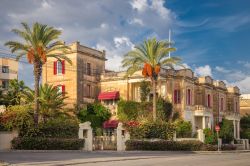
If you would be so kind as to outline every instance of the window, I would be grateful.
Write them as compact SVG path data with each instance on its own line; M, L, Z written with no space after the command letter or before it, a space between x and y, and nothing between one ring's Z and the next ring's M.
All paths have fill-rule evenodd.
M238 102L236 100L235 105L235 112L238 112Z
M192 96L191 91L189 88L187 91L186 97L186 101L187 105L191 105L191 96L192 98L191 94Z
M91 96L91 85L87 84L87 93L86 91L87 97L89 97Z
M64 96L65 92L65 85L58 85L57 88L59 93L62 93Z
M180 104L181 103L180 90L174 90L174 103L176 104Z
M2 83L2 88L4 89L8 89L9 85L9 81L7 80L3 80Z
M91 75L91 64L89 63L87 63L87 75Z
M2 66L2 73L9 73L9 66Z
M62 62L61 61L57 61L57 74L62 74Z
M209 93L207 96L207 107L209 107L210 109L211 105L211 97Z
M61 61L57 60L59 61L54 61L54 75L61 74L65 74L65 61L63 60Z
M223 111L224 109L224 98L221 98L220 101L220 111Z

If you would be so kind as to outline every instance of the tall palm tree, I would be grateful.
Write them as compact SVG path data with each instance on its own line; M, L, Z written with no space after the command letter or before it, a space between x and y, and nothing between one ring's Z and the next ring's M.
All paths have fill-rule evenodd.
M34 87L35 91L35 97L34 116L35 126L39 125L38 124L39 116L39 103L38 99L39 93L39 85L40 79L42 72L42 65L46 63L48 57L52 57L59 60L63 59L71 64L71 60L66 56L62 54L66 53L71 49L62 42L58 39L62 32L49 26L38 23L33 24L32 28L29 27L27 23L21 23L23 29L13 29L12 31L24 40L22 42L16 41L9 41L5 43L5 46L8 46L11 50L12 53L16 53L17 57L15 58L18 60L26 55L29 63L33 65L33 71L35 79L35 83Z
M145 41L141 44L137 46L132 50L125 54L122 62L122 66L126 68L127 68L127 76L132 75L137 71L142 70L142 74L146 77L149 77L151 80L153 88L152 90L153 94L153 120L156 121L156 86L159 73L161 68L174 68L175 65L181 65L181 59L176 57L168 57L168 53L177 50L174 48L170 47L171 42L165 41L158 41L154 38Z

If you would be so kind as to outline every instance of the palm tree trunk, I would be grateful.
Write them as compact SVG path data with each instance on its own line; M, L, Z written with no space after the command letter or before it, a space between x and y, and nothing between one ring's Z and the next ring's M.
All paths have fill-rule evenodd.
M155 123L156 119L156 83L155 79L152 79L153 87L153 120Z
M34 101L35 104L34 109L34 121L36 129L38 127L39 119L39 99L38 101L39 93L39 84L41 72L40 70L40 66L39 62L34 62L34 69L35 83L34 88L35 92Z

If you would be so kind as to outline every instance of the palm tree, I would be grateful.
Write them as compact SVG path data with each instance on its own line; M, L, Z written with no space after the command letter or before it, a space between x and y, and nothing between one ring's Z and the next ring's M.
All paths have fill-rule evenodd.
M122 66L126 68L127 68L127 76L132 75L137 71L142 70L142 74L146 77L149 77L151 80L153 88L152 90L153 94L153 120L156 121L156 86L159 73L161 68L174 68L175 65L181 65L181 59L176 57L168 57L168 53L177 50L174 48L170 47L171 43L167 41L157 41L154 37L153 39L149 39L145 41L141 44L137 46L132 50L125 54L122 62Z
M64 102L64 101L67 97L61 91L60 93L57 87L56 89L53 85L43 84L45 85L41 85L39 89L39 99L40 113L44 121L46 121L46 119L50 117L54 117L59 114L62 113L62 108L66 105ZM23 97L24 99L27 104L29 103L33 103L34 102L35 94L33 90L29 89L25 91L24 90Z
M35 106L34 107L34 116L35 126L37 126L39 118L39 103L38 99L39 93L39 87L40 79L42 71L42 65L46 63L48 57L52 57L59 60L63 59L71 64L71 60L67 56L63 55L69 51L69 47L64 44L64 42L58 40L59 36L61 35L61 31L49 26L37 23L33 24L32 30L27 23L21 23L23 29L13 29L12 31L16 34L23 39L23 42L15 41L9 41L5 43L5 46L8 46L11 50L12 53L16 53L17 55L16 59L18 60L26 55L29 63L33 65L33 71L35 79L35 83L34 87L35 91L34 102Z

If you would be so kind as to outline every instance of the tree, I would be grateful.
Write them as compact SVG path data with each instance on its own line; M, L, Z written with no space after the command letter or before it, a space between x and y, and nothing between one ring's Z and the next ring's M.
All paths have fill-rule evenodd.
M150 85L148 81L147 83L144 79L140 84L140 96L141 102L145 102L146 101L151 89L150 90Z
M229 120L225 119L223 119L220 125L220 130L219 135L221 139L222 137L222 142L225 143L230 143L234 138L234 129L233 122Z
M146 77L149 77L152 83L153 89L152 87L153 97L153 118L155 122L156 120L156 85L159 73L161 68L174 68L175 65L181 65L181 59L176 57L168 57L168 53L177 49L170 47L171 43L167 41L158 41L155 38L144 41L144 43L137 46L131 51L124 55L124 58L122 62L122 66L126 68L127 68L127 76L132 75L137 71L142 70L142 74Z
M38 99L39 95L39 87L40 79L42 71L42 65L46 63L48 57L52 57L60 60L64 59L71 64L71 60L66 56L62 54L68 53L66 52L70 50L70 48L64 44L64 42L58 40L59 36L61 35L61 31L49 26L38 23L34 23L32 29L28 25L27 23L21 23L23 29L13 29L12 31L24 40L22 42L16 41L9 41L5 43L5 46L8 46L11 50L12 53L16 53L17 55L16 59L18 60L26 55L29 63L33 65L33 70L35 81L34 87L35 91L34 100L34 118L35 126L37 126L39 118L39 103Z
M91 123L92 128L96 129L101 127L103 123L104 122L110 118L111 116L110 110L102 105L101 103L92 103L94 104L89 104L88 103L87 108L83 109L79 112L77 116L78 116L79 120L82 122L90 121Z
M67 98L65 95L52 85L44 84L45 85L41 85L39 89L39 100L40 112L44 121L45 121L49 118L58 116L60 113L64 113L62 111L63 106L65 106L64 100ZM24 96L23 96L27 104L28 103L34 103L35 94L33 90L29 89L24 92Z
M250 114L246 114L246 115L242 117L240 121L241 131L241 137L246 139L250 139Z
M9 101L9 105L20 105L21 103L22 95L25 90L29 88L24 84L24 81L19 81L16 79L12 80L10 80L10 82L8 90L6 95L6 99Z

